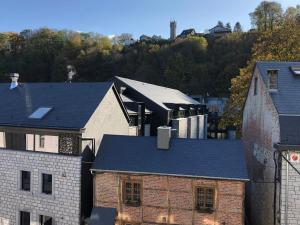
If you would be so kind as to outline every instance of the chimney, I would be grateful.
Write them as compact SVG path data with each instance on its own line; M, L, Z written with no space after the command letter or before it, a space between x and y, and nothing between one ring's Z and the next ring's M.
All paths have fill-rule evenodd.
M208 115L206 114L202 115L198 115L197 117L198 121L197 120L198 124L198 139L207 139L207 132L208 124L207 126Z
M18 82L19 74L17 73L11 73L10 75L11 81L10 90L11 90L17 87L18 86Z
M171 134L171 127L165 126L161 126L157 128L157 148L160 149L167 150L169 149Z
M138 104L138 111L137 109L138 113L138 135L140 136L144 136L145 126L145 103L141 102L136 103Z

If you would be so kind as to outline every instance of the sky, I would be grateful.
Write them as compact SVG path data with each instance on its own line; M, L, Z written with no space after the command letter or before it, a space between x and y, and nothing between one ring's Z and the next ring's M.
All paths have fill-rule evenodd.
M232 26L238 21L241 23L244 30L250 29L251 25L249 15L262 0L1 0L0 15L0 32L6 32L8 31L19 32L25 29L34 29L45 27L56 29L65 29L83 32L93 32L105 35L114 35L124 33L132 33L136 39L142 34L151 35L160 35L165 38L169 38L169 23L172 19L177 21L177 35L184 29L195 28L197 32L202 32L214 26L219 20L225 23L230 22ZM276 0L285 8L289 6L295 6L300 3L300 0Z

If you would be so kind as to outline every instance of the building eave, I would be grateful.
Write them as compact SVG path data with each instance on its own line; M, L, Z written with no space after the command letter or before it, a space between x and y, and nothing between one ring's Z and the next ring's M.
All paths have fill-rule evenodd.
M116 173L126 174L141 175L148 175L167 176L181 177L190 178L206 179L215 180L226 180L237 181L246 182L250 181L250 179L242 178L233 178L219 177L201 176L193 175L175 174L160 173L150 172L131 171L110 170L97 169L91 169L92 172L105 173L105 172Z

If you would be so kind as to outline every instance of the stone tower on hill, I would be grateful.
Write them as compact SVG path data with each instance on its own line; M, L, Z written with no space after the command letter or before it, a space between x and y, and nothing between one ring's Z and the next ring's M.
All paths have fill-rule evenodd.
M176 38L176 30L177 22L175 21L171 21L170 24L170 39L173 40Z

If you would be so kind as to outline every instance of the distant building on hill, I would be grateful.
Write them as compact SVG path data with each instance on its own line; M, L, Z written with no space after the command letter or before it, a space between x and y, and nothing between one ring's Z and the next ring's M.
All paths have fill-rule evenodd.
M219 24L214 27L210 29L209 30L209 35L216 37L219 37L232 32L229 28L227 28L220 24Z
M171 21L170 24L170 38L171 40L175 40L176 38L176 32L177 22L175 21Z
M182 33L178 36L181 37L186 37L192 35L196 35L196 32L194 28L190 28L192 29L187 29L182 31Z

